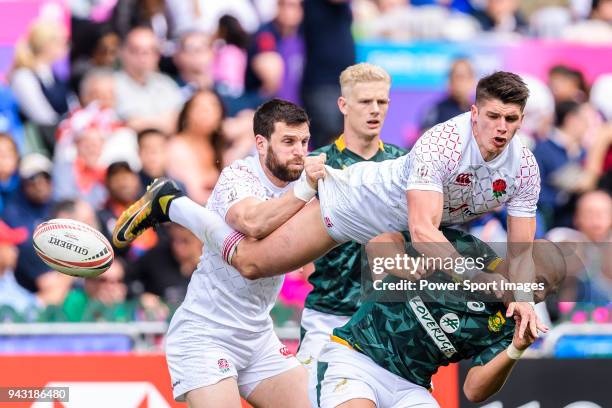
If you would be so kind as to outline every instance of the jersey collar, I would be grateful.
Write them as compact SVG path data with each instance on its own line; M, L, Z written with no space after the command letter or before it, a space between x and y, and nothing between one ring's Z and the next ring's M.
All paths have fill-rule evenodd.
M337 148L340 152L343 152L346 148L346 144L344 136L344 134L341 134L336 140L334 143ZM379 140L378 147L380 151L384 151L384 144L382 140Z

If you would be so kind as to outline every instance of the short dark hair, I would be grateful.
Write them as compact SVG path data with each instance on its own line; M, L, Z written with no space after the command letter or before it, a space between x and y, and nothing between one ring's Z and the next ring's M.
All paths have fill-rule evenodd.
M479 80L476 90L476 103L478 104L484 100L497 99L508 105L510 103L519 105L522 112L529 96L529 91L525 83L520 76L510 72L498 71Z
M62 213L66 213L73 214L76 210L77 199L65 199L55 203L52 207L50 212L51 218L56 218Z
M559 127L564 125L567 117L571 114L575 114L583 104L578 102L569 100L571 101L563 101L558 103L555 108L555 126Z
M309 119L304 109L294 103L280 99L276 98L264 103L258 107L254 115L253 126L254 134L263 136L269 140L274 130L275 123L281 122L291 126L299 125L305 123L309 125Z
M134 170L131 167L128 162L124 161L117 161L110 164L107 168L105 178L107 182L114 176L120 173L127 172L135 174Z
M559 64L551 67L548 73L549 78L554 75L559 75L571 80L575 81L576 85L584 94L585 98L588 96L588 87L585 78L583 74L580 70L571 68L571 67L565 65Z
M158 129L154 128L145 128L137 133L137 140L139 147L143 139L150 136L154 135L164 137L162 138L167 138L167 135L162 131Z

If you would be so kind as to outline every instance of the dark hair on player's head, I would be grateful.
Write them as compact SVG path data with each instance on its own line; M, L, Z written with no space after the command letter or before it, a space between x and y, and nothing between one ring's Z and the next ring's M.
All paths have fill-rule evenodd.
M529 96L529 91L525 83L520 76L510 72L498 71L479 80L476 90L476 103L479 104L486 100L497 99L506 104L516 104L520 106L521 112L524 108Z
M254 134L263 136L269 140L274 130L275 123L284 123L289 126L296 126L304 123L309 124L309 119L304 109L297 105L291 102L275 98L259 106L256 111L254 117L253 126Z

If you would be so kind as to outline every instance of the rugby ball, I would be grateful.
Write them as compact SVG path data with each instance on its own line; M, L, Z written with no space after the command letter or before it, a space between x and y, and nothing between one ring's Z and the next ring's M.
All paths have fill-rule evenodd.
M95 277L106 271L113 262L114 254L111 246L107 239L100 232L85 224L74 220L66 219L52 219L37 226L33 234L33 246L38 256L50 267L55 270L69 275L81 277Z

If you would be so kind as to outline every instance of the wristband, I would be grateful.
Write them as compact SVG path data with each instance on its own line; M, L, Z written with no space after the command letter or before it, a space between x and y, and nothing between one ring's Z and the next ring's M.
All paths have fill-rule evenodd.
M519 350L515 347L513 343L511 343L509 347L506 350L507 355L510 359L515 360L519 360L523 354L525 350Z
M515 292L514 290L514 301L517 302L527 302L533 305L535 304L534 301L534 297L533 292L528 292L520 290L516 290Z
M317 190L312 188L308 182L305 177L296 181L293 186L293 192L295 197L305 202L309 202L316 194Z

